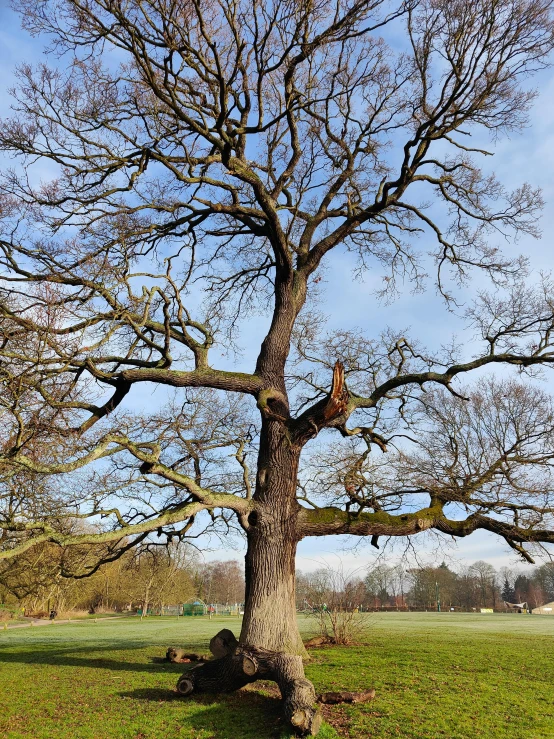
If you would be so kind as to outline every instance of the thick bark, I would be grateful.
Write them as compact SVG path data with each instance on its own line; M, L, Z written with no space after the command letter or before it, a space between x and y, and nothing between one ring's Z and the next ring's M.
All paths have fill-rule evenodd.
M280 526L274 525L266 526L262 524L264 530L249 534L246 561L246 577L247 585L245 610L240 638L240 644L251 644L275 651L282 651L303 656L307 656L303 643L298 630L295 599L295 566L296 540L284 536Z
M298 516L300 508L296 500L297 473L300 450L290 444L285 424L273 420L264 424L255 496L256 512L249 515L248 545L245 563L246 589L245 611L240 639L240 643L279 652L307 656L297 625L295 597L295 559L298 536Z
M240 639L241 643L308 657L297 628L295 597L295 558L297 542L302 536L300 520L305 513L296 500L298 467L302 448L323 427L344 413L348 400L342 363L337 362L334 369L332 386L328 396L302 417L294 421L290 418L289 407L282 375L277 374L275 386L258 395L258 404L262 417L256 488L254 496L255 509L248 515L246 569L246 600L244 620ZM276 326L273 334L269 334L258 363L257 372L262 372L268 365L275 366L276 357L286 357L288 353L289 332L280 338ZM271 347L275 355L273 363L269 361Z

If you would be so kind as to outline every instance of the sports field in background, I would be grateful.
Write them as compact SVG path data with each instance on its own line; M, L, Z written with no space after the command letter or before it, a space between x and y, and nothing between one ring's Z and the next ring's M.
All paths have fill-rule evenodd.
M367 705L324 707L327 722L319 737L442 739L554 739L554 616L430 613L396 614L368 614L368 628L361 646L312 650L313 660L305 669L318 691L377 688L376 700ZM239 632L238 618L150 618L143 621L130 617L112 621L85 622L0 631L0 736L4 739L264 739L289 735L283 731L279 704L273 684L258 683L234 694L183 699L172 692L183 667L160 662L168 645L206 653L210 637L224 626ZM310 621L301 617L301 628L307 635L314 632Z

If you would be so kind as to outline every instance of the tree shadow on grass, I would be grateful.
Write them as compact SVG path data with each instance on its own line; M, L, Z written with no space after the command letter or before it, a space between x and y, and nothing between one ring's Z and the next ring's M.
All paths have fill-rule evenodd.
M176 708L179 701L183 704L182 724L197 732L209 731L214 739L272 739L290 735L286 730L280 698L266 693L279 692L275 685L257 684L264 694L250 687L227 694L202 694L189 698L182 697L173 688L179 675L192 665L161 662L155 654L141 655L142 661L125 661L116 657L132 650L144 650L145 647L129 646L112 651L112 656L100 656L108 651L104 645L96 647L64 647L57 650L30 649L13 651L0 649L0 664L19 664L33 666L57 666L100 669L113 672L138 672L168 676L168 688L141 688L118 693L120 697L131 700L154 702L160 704L169 703Z
M109 651L104 647L68 647L60 650L47 650L35 649L11 651L4 651L0 649L0 663L11 664L62 666L84 668L97 668L115 671L157 673L179 675L186 669L186 664L177 664L164 661L158 661L162 658L153 655L139 662L135 661L128 661L112 657L94 656L90 653ZM118 646L117 652L122 652L141 649L140 647L126 647L122 649Z
M187 668L187 664L161 663L155 654L144 655L144 648L130 645L122 649L120 645L107 657L101 655L109 651L104 645L96 647L75 647L65 646L57 650L30 649L9 651L0 649L0 664L86 668L100 669L116 673L129 672L167 676L168 688L140 688L118 693L120 697L139 702L146 701L160 704L171 704L172 708L169 712L181 714L177 702L183 705L181 724L199 733L206 732L215 739L274 739L290 735L286 730L280 698L270 694L279 690L273 684L265 685L263 681L257 684L263 693L259 692L251 686L228 694L200 694L188 699L180 695L173 688L178 678ZM125 651L142 650L141 661L124 661Z
M183 725L198 731L212 731L214 739L275 739L282 736L286 727L282 713L282 704L280 698L267 696L255 691L251 687L226 694L200 694L190 698L185 698L177 693L154 688L143 688L118 693L121 697L141 701L147 701L159 704L180 701L188 709L182 720Z

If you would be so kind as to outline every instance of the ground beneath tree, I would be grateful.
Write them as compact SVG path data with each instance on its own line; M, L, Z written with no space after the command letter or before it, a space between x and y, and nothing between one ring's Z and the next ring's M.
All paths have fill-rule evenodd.
M210 655L201 655L176 647L168 647L166 654L167 661L174 664L187 664L177 683L177 692L186 699L200 694L223 694L236 691L248 685L262 681L272 681L277 684L282 701L284 720L298 736L317 736L322 724L321 705L368 703L374 699L376 690L372 688L361 691L325 691L317 694L312 683L306 678L302 657L284 652L273 651L246 644L240 644L231 630L224 628L212 637L209 645ZM321 638L309 639L304 646L318 646L334 643L334 640Z
M312 663L306 666L306 673L318 691L361 690L372 684L378 689L375 700L367 705L321 706L327 725L320 731L320 738L423 739L522 739L553 739L554 713L554 618L522 615L371 614L367 644L352 649L332 646L314 650ZM276 739L282 735L283 724L279 697L273 683L260 682L227 696L201 696L184 700L172 691L184 666L151 661L164 658L167 644L179 644L191 651L205 652L212 634L225 626L238 633L238 619L154 619L84 622L41 629L0 630L0 691L3 703L0 718L0 736L14 739L156 739L175 736L181 739ZM311 623L302 621L301 627L308 636Z

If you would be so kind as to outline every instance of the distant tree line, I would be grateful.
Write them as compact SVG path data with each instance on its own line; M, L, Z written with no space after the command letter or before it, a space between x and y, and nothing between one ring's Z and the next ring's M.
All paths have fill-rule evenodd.
M89 547L65 549L49 544L27 551L17 558L0 562L0 604L16 605L32 613L54 609L59 613L81 610L92 612L133 610L138 609L158 611L165 605L174 605L196 598L207 604L233 605L244 601L245 586L243 565L236 560L204 562L196 549L188 544L174 543L167 546L150 545L130 550L114 561L101 566L90 577L67 577L94 554ZM402 564L390 565L379 562L361 574L349 575L340 567L323 567L309 573L297 572L296 602L298 610L309 610L325 604L340 609L403 609L436 610L438 600L445 611L451 608L469 611L481 608L505 609L505 603L528 603L530 609L554 600L554 562L546 563L525 573L517 568L503 567L497 570L489 563L480 560L468 565L450 566L443 562L438 566L408 567Z
M526 601L531 609L554 600L554 563L545 563L526 574L515 568L503 567L497 570L490 563L480 560L470 565L462 565L455 569L444 562L438 566L410 567L380 563L370 567L364 577L343 575L338 579L330 568L322 568L310 573L297 572L297 607L301 610L309 610L331 602L345 608L380 609L401 609L436 610L439 602L442 610L454 609L470 611L482 608L506 609L505 602L516 604Z
M85 558L95 556L85 548L79 551L74 549L69 553L50 543L28 551L15 559L0 562L0 604L16 605L30 613L55 610L59 613L84 610L91 612L133 610L137 609L158 611L165 605L179 604L192 599L199 599L207 603L236 604L244 601L244 578L242 566L235 560L204 562L192 546L172 543L168 546L149 546L130 550L114 561L103 565L88 577L79 578L64 576L66 572L75 569L75 561L69 562L64 558Z

